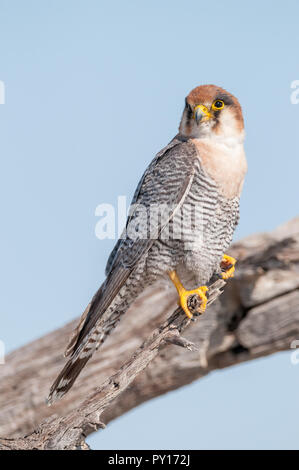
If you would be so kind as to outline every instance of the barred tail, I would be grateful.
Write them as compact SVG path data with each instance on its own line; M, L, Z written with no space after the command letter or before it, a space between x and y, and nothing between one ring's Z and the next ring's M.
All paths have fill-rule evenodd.
M49 404L60 398L70 389L83 368L94 352L105 340L108 335L119 321L122 314L125 313L129 306L127 291L127 287L131 284L129 280L130 270L126 269L122 267L118 267L111 272L95 295L92 301L83 314L78 325L71 338L65 352L65 356L70 356L69 360L51 387L48 399Z
M47 401L49 405L62 397L70 390L81 371L93 354L104 342L107 337L120 320L122 314L127 310L127 306L123 306L125 308L113 310L110 315L104 322L100 322L102 325L96 325L83 340L78 347L73 353L71 357L62 370L51 387Z

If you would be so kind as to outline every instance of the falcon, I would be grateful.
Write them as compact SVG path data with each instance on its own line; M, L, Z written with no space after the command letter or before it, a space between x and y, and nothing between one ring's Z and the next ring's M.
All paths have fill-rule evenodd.
M199 315L205 311L208 294L208 282L215 274L227 280L234 274L236 260L225 253L231 242L239 217L239 201L247 166L243 144L244 140L244 125L241 105L232 94L214 85L202 85L192 90L186 98L178 133L169 144L156 155L144 173L135 192L123 236L119 239L109 257L106 268L106 279L94 296L88 309L84 312L64 354L70 358L52 386L48 399L49 404L63 396L72 386L83 367L117 324L122 316L145 288L152 284L167 281L176 288L180 305L187 316L192 319L187 300L191 294L197 294L200 300ZM158 207L159 211L152 211L153 207ZM148 225L149 214L153 215Z

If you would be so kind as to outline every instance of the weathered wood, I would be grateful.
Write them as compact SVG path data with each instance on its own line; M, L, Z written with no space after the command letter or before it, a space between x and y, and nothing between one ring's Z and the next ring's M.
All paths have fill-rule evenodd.
M0 435L9 438L35 432L25 439L0 439L0 448L85 448L84 437L112 419L143 402L200 378L213 370L289 348L292 340L299 336L299 217L269 234L261 234L249 237L234 245L229 252L238 259L236 277L229 281L221 298L208 308L207 312L190 325L184 316L175 312L184 323L181 329L176 323L177 318L172 317L171 322L165 321L175 308L176 296L175 290L165 291L164 286L148 289L130 310L115 331L87 366L70 392L65 398L50 408L44 403L50 385L63 364L62 352L76 321L10 354L6 359L6 364L0 367ZM187 326L183 339L178 333ZM40 425L47 417L51 420Z

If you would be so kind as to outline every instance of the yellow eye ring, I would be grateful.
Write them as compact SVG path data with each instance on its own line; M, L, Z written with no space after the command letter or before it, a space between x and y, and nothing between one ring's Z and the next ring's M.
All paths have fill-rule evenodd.
M224 103L222 100L215 100L213 104L212 103L212 108L215 112L216 111L223 109L225 104Z

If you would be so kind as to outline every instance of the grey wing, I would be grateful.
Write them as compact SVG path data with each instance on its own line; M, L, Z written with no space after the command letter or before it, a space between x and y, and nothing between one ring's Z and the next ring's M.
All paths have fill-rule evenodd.
M128 224L127 220L125 229L124 229L120 239L119 238L117 242L109 256L106 266L105 271L106 277L110 273L115 259L119 249L121 246L125 237L126 232L126 228ZM149 168L148 168L143 175L137 186L132 200L131 205L135 204L138 198L142 184L146 175L149 170Z
M174 154L176 155L180 154L183 158L186 151L188 157L191 149L192 157L195 157L194 148L186 143L182 146L182 141L176 136L169 144L158 153L144 173L136 189L131 203L131 207L137 204L145 204L145 208L152 202L158 204L167 202L163 191L159 193L158 189L153 193L150 201L146 200L148 194L147 187L150 183L153 187L155 186L154 177L157 167L163 158L168 157L168 161ZM129 224L133 222L138 215L138 210L131 213L127 220L125 228L120 238L117 242L110 255L107 262L105 272L107 277L109 274L128 250L132 248L132 240L130 244L126 236ZM141 241L135 237L135 244L136 254L143 250L148 250L152 243L153 242L146 243L144 239L142 243ZM176 188L178 193L173 203L179 202L184 194L184 186ZM189 182L188 175L192 173L192 162L186 162L186 164L191 163L185 182L187 186ZM131 266L135 261L134 257L131 259ZM171 218L171 213L169 215Z
M128 223L128 220L127 220L125 229L124 229L120 239L119 238L117 242L109 256L106 266L105 271L106 276L108 276L111 271L114 261L119 250L123 242L123 241L126 237L126 231ZM145 172L142 177L138 184L136 189L132 200L131 205L135 205L138 198L142 184L147 173L150 169L150 166Z
M140 221L139 207L150 209L151 204L161 205L167 213L159 218L159 222L148 237L144 237L144 231L131 238L127 236L119 241L111 254L107 264L107 278L94 297L92 301L81 330L76 337L72 337L72 344L68 344L67 353L74 353L82 339L90 332L107 309L134 269L139 260L146 254L165 226L174 215L176 211L183 203L192 183L198 161L194 147L186 143L177 142L155 158L141 179L134 196L133 201L138 207L134 209L128 218L126 226L127 231L136 221Z

